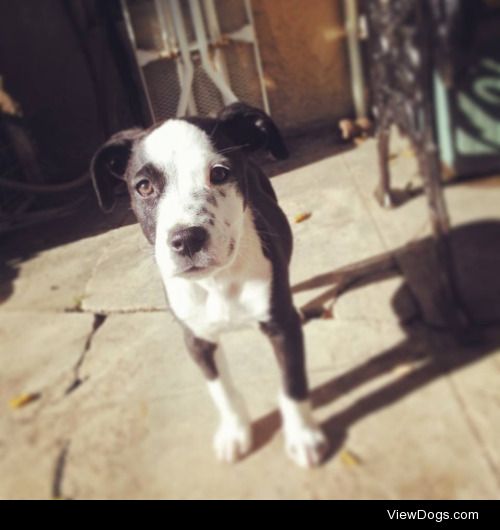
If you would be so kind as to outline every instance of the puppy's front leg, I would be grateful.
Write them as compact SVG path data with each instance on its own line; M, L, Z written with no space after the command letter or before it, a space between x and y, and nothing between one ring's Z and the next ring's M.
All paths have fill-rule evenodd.
M325 455L328 445L327 440L312 416L305 366L304 344L300 318L293 308L288 314L279 316L266 323L261 323L261 329L270 339L282 373L282 390L280 394L279 403L282 416L287 453L297 464L303 467L310 467L320 464Z
M185 341L191 355L206 377L209 392L219 412L220 418L220 424L214 438L214 448L217 456L221 461L234 462L244 455L250 450L252 443L252 436L251 425L243 398L235 389L230 380L229 374L220 345L196 337L189 329L185 328Z

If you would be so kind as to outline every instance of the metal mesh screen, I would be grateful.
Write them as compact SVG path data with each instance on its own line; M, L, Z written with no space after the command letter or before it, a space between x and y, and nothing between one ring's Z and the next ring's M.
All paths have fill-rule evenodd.
M175 116L180 95L180 85L177 70L176 60L168 59L160 59L151 62L144 66L143 70L147 88L153 109L155 121L161 121Z
M181 94L181 83L179 73L182 69L182 63L178 53L168 58L160 58L162 51L161 25L158 21L158 13L152 0L128 0L126 4L128 8L137 48L138 57L144 56L144 50L153 54L153 60L143 65L145 84L154 114L155 122L175 116ZM264 107L260 81L256 63L254 44L225 39L225 44L219 47L225 68L226 79L231 89L238 99L258 107ZM188 107L188 113L196 113L203 116L216 114L224 105L223 99L219 91L202 66L199 54L196 50L195 33L188 2L181 1L182 17L190 47L194 73L191 95L191 103ZM223 35L239 30L248 23L244 0L215 0L214 4L218 24ZM208 35L206 5L201 1L203 22ZM169 2L162 2L162 9L169 9ZM154 59L155 52L158 58Z
M205 72L199 60L195 58L195 70L193 84L193 92L197 113L198 114L203 116L214 115L223 107L223 100L218 90Z

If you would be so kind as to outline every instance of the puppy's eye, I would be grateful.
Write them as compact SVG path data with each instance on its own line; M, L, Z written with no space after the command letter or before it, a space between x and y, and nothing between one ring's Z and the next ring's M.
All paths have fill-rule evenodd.
M221 184L227 181L230 175L230 171L227 167L220 165L215 165L211 168L210 175L210 182L213 184Z
M141 179L135 187L136 191L143 197L147 197L151 196L154 192L154 187L150 180L148 179Z

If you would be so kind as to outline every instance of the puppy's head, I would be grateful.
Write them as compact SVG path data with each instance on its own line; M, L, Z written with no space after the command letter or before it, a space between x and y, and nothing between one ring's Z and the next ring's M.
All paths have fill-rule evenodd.
M288 154L278 129L264 112L241 103L235 103L225 108L216 119L206 118L171 119L148 130L132 129L115 134L96 152L91 165L92 179L101 208L108 212L114 207L114 189L120 179L126 182L134 211L148 241L155 246L155 256L164 276L204 277L230 264L237 253L243 229L244 212L248 201L248 191L246 153L260 149L268 150L275 158L285 158Z

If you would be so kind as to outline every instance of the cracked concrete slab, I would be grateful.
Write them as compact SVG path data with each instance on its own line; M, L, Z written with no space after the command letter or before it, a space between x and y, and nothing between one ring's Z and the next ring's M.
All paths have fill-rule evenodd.
M325 273L384 251L382 243L364 206L357 193L352 181L346 173L340 160L335 157L308 165L306 173L303 169L294 170L273 178L273 185L278 195L280 204L287 215L292 227L294 238L294 253L292 258L291 277L292 284L311 278L311 272ZM311 213L311 217L299 224L294 221L296 215L301 213Z
M464 301L471 315L479 322L500 321L500 286L494 277L498 268L498 232L496 223L500 222L498 207L500 199L499 177L489 177L460 183L455 182L445 187L445 196L452 225L451 238L458 284ZM376 144L372 139L357 149L341 156L357 185L386 248L395 251L395 255L414 297L417 301L427 322L441 326L445 324L436 304L439 299L439 267L435 251L432 246L428 207L424 195L411 198L401 206L387 210L380 207L373 198L373 190L377 183L378 174L367 183L366 168L376 157ZM409 151L400 145L390 163L394 188L404 189L411 181L419 188L422 182L416 179L416 161L413 155L404 155Z
M11 260L8 265L16 271L16 277L11 281L7 279L2 280L11 284L8 289L13 291L0 305L0 312L19 311L62 311L81 307L86 285L92 274L94 268L101 255L114 238L115 232L111 231L100 235L79 240L39 252L26 261Z
M287 215L291 224L294 237L294 250L290 272L292 286L296 285L314 276L331 272L345 266L384 252L384 245L362 200L342 161L342 155L308 165L306 173L302 168L285 173L273 179L273 184L279 197L280 204ZM360 299L355 291L344 293L338 301L338 311L347 317L370 318L375 307L377 317L398 322L398 318L390 306L390 299L401 283L401 279L377 285L372 297L370 288L363 289L363 295L367 295L373 304L360 303ZM309 304L316 298L325 294L334 285L325 285L318 289L298 292L294 298L299 307ZM400 296L406 296L405 304L409 315L414 313L411 297L406 293ZM311 217L303 222L295 223L295 217L301 213L312 213ZM331 303L327 296L324 305ZM317 189L322 190L319 197Z
M452 351L453 355L447 354L446 363L453 365L460 358L463 362L464 368L452 370L449 379L450 385L460 404L462 413L471 426L471 430L496 477L497 482L500 488L500 454L498 450L498 432L497 428L500 423L500 397L497 392L500 373L500 357L498 350L500 343L500 328L497 326L481 327L480 339L475 347L458 347L448 345L448 351Z
M216 462L210 443L218 420L201 376L183 348L180 328L168 314L111 315L95 335L81 372L89 376L81 387L67 397L66 406L59 405L44 412L43 429L70 441L61 489L67 498L416 498L424 495L430 498L477 498L497 496L499 488L446 380L450 367L442 365L430 352L437 344L425 328L412 326L396 333L393 323L355 323L315 320L305 327L309 356L309 371L317 412L334 445L335 453L325 466L311 473L297 468L285 456L276 408L278 374L270 348L256 329L226 335L224 345L232 373L247 400L255 425L258 449L234 467ZM266 469L266 480L262 482L262 469Z
M500 346L496 327L485 342L464 350L444 335L423 326L413 295L408 293L403 279L413 288L423 254L391 257L389 252L426 232L427 212L419 197L391 212L382 211L372 200L377 168L373 140L359 148L285 173L273 180L294 232L296 244L291 273L293 285L372 257L381 260L383 274L343 292L336 302L333 319L310 320L305 326L308 371L316 411L333 445L332 455L322 468L309 472L298 469L285 457L276 406L279 372L268 340L255 329L226 334L223 341L230 369L247 400L254 422L257 449L235 467L217 463L210 445L218 420L201 375L184 348L181 328L165 308L162 290L148 245L136 225L48 250L18 265L19 273L13 293L0 308L3 367L0 397L5 405L11 395L43 389L42 399L0 416L0 498L496 498L500 493L496 411ZM497 275L480 273L484 285L471 291L485 316L496 298ZM298 305L306 304L333 286L327 282L314 289L304 289L294 297ZM457 185L451 209L467 209L466 189ZM405 159L392 162L401 181L413 178ZM78 307L90 313L63 313L74 293L79 295ZM494 205L490 188L475 187L474 202L487 193L488 209ZM309 210L313 215L301 224L292 223L295 215ZM471 279L474 267L464 258L462 276ZM481 252L482 261L495 266L495 253ZM59 299L49 288L59 277L62 285ZM495 248L494 240L480 245ZM476 206L467 211L481 216ZM400 267L406 277L394 276ZM103 322L95 313L109 315Z
M153 248L145 239L138 224L115 230L115 236L97 263L91 277L86 286L82 306L85 311L102 313L121 312L148 311L161 310L166 308L166 302L162 282L153 255Z
M45 429L42 413L53 403L64 399L64 392L73 375L73 369L83 352L92 329L93 315L77 313L57 314L42 312L5 312L0 320L1 363L2 369L0 391L1 412L0 418L0 498L52 498L50 479L59 444L66 434ZM8 406L11 399L26 394L40 394L38 399L22 408L14 409ZM58 325L53 326L56 318Z
M52 388L61 377L70 372L85 348L86 341L92 329L93 315L78 313L63 313L56 316L52 313L40 312L14 312L3 314L0 320L0 341L2 345L2 384L0 388L0 400L5 407L11 397L27 393L43 393L47 389ZM59 325L53 326L56 318Z
M407 322L419 317L420 310L409 290L402 275L398 274L394 277L376 280L360 287L355 285L340 296L335 305L335 317L341 320L351 320L362 319L370 321L383 320L398 322Z
M368 140L355 150L344 153L339 158L345 163L347 171L351 174L360 195L387 249L391 249L403 246L412 241L424 238L432 234L427 203L422 191L422 182L417 172L416 158L406 146L397 143L390 161L390 166L393 188L399 191L404 202L399 206L388 209L383 208L375 201L373 193L378 183L378 171L366 171L377 163L376 140ZM500 198L500 177L489 177L482 179L475 179L461 183L451 182L445 185L444 192L452 227L482 219L499 219L498 202ZM409 188L414 191L405 192Z
M350 175L360 197L384 245L384 249L389 250L402 246L410 241L423 238L431 234L431 229L425 197L421 194L409 199L401 206L388 209L381 207L375 199L374 191L378 183L378 164L375 140L368 140L362 144L355 150L342 154L341 158L345 166L344 170ZM396 149L394 156L390 162L390 167L393 185L393 190L403 190L411 183L421 186L420 178L415 179L416 163L414 156L404 156L405 149ZM405 199L409 198L407 194L403 191L399 194Z
M43 500L54 499L53 483L56 464L58 456L65 441L52 438L51 433L44 431L40 433L30 428L23 428L23 434L29 438L19 440L19 436L17 443L11 445L7 444L7 449L1 455L0 469L2 476L0 483L0 499ZM33 440L38 434L42 438L35 442Z

